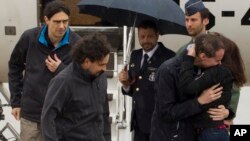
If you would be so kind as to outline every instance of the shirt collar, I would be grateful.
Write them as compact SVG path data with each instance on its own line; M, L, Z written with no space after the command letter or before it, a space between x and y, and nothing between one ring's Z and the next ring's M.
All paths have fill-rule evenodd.
M196 37L200 35L203 34L208 34L209 31L207 29L204 33L200 33L195 37L192 37L192 38L191 42L194 43L195 43L195 41Z
M143 49L143 57L145 53L146 54L150 57L147 59L150 59L153 55L157 49L159 45L158 46L158 42L156 45L151 51L147 52L146 53Z

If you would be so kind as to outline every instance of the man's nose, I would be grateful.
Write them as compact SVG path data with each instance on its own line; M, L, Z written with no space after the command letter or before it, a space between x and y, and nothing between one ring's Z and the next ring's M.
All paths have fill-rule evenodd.
M149 37L146 36L143 40L144 42L148 42L149 41Z
M188 20L187 22L186 20L186 25L187 27L191 26L191 22Z
M60 28L64 28L65 24L62 22L60 22L59 25Z
M102 71L106 71L107 70L107 66L105 66L107 65L103 66Z

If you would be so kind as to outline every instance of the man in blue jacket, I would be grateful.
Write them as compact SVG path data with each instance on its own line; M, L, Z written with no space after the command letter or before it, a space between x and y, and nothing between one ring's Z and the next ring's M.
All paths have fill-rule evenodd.
M11 97L12 114L17 120L21 120L21 140L26 141L41 141L40 121L42 108L49 81L72 61L69 54L72 44L76 42L80 37L68 28L69 23L70 9L61 1L54 1L47 4L44 10L44 18L45 24L44 26L30 29L24 32L17 43L11 55L9 62L9 86Z

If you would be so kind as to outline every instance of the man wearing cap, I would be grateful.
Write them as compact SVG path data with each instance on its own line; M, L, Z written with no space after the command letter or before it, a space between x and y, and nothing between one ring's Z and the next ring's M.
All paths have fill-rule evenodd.
M183 46L177 51L177 55L180 55L185 49L189 48L194 41L197 36L201 34L206 34L208 31L207 32L206 27L209 23L209 11L204 5L202 1L203 0L189 0L185 5L185 22L188 33L192 38L192 40L188 43ZM233 113L236 113L238 103L239 99L239 88L233 87L232 92L232 96L229 108L230 107ZM218 109L212 109L209 111L215 117L219 116L217 115L222 115L220 111L221 110L225 111L226 110L223 105L220 105ZM232 119L235 116L231 117L230 115L230 119L225 120L225 124L229 125L232 124ZM231 115L236 115L237 114L233 114Z
M206 27L209 23L209 10L206 8L205 7L201 0L189 0L185 5L185 22L188 33L192 38L192 40L179 49L177 52L179 54L191 44L192 44L197 36L201 34L205 34L207 32Z

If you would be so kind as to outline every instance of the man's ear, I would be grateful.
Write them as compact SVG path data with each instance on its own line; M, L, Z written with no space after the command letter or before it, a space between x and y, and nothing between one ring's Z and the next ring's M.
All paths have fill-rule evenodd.
M207 58L205 54L206 53L201 53L198 55L201 61L205 60Z
M81 65L83 69L88 69L90 64L90 59L89 58L85 58L82 63Z
M48 17L46 16L44 16L44 21L46 24L47 25L49 21Z
M209 24L209 20L210 19L206 18L204 19L203 20L203 25L207 26Z
M157 35L157 41L158 41L160 33L159 32L158 30Z

